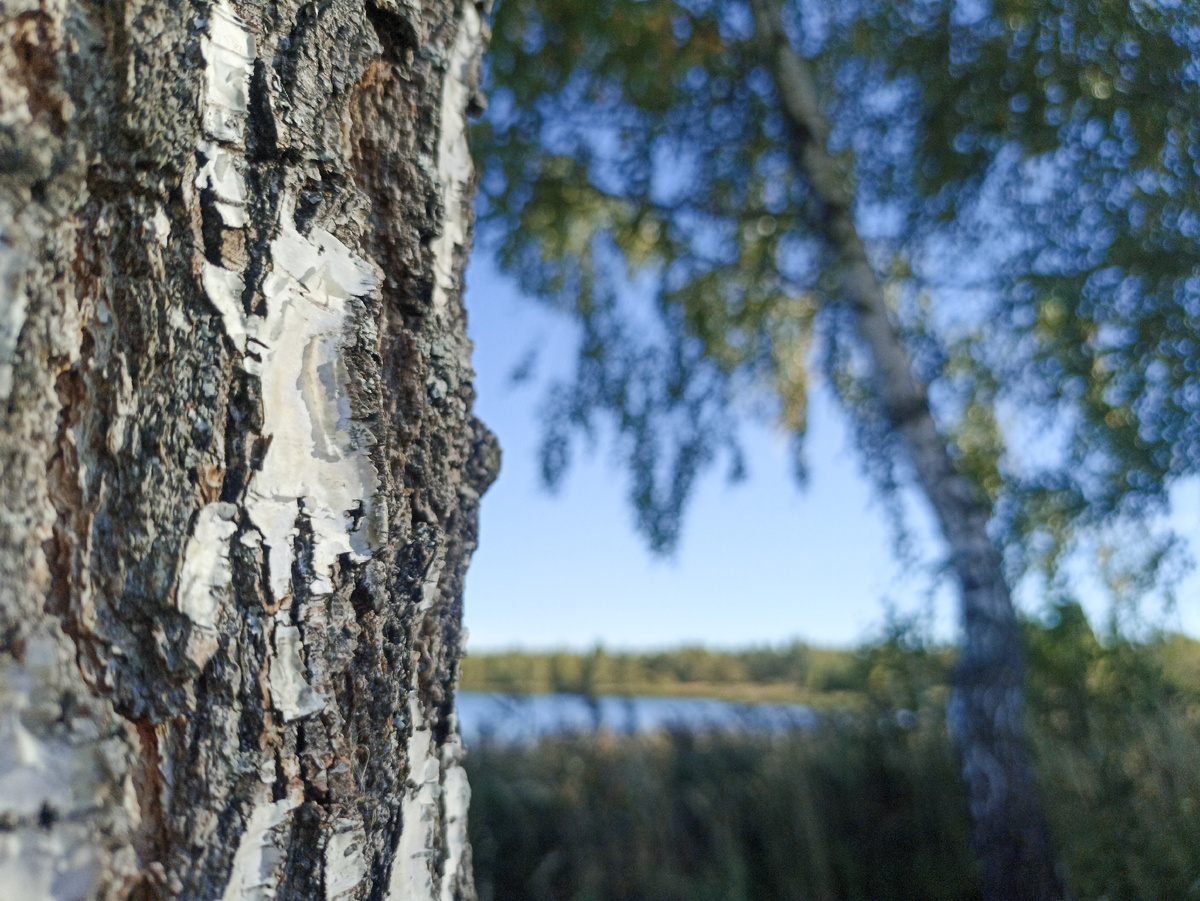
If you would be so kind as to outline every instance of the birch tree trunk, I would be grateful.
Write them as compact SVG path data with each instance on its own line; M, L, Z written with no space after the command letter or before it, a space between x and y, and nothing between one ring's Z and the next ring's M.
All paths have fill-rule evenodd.
M0 20L0 895L24 901L87 899L473 899L465 821L468 798L454 709L464 569L475 544L478 500L498 469L498 447L471 412L473 392L461 292L474 181L464 133L486 30L474 0L2 0Z
M1028 758L1025 740L1021 632L1005 577L1001 554L987 532L989 509L955 465L932 414L927 389L913 375L912 364L854 221L854 201L847 176L828 151L829 133L806 62L793 50L784 30L776 0L751 0L756 26L787 126L792 159L810 186L819 211L816 226L835 255L840 269L843 298L854 314L859 336L871 359L877 395L909 458L918 484L934 510L959 580L963 631L948 709L948 724L960 760L974 822L974 842L987 901L1063 901L1066 892Z

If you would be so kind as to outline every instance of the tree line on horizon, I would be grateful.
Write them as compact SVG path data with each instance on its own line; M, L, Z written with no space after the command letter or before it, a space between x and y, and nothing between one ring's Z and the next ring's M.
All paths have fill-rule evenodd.
M768 702L805 703L821 709L861 709L872 704L883 707L888 685L921 683L944 700L957 654L954 645L931 641L912 620L890 622L879 637L853 648L824 647L797 640L785 644L726 649L694 645L647 651L612 650L599 644L590 650L515 650L469 653L460 664L459 690L523 694L575 694L587 697L647 695L709 697L743 703ZM1051 608L1048 618L1024 620L1025 642L1033 660L1032 679L1065 692L1082 690L1075 682L1098 679L1120 655L1126 655L1158 674L1155 681L1169 691L1200 699L1200 641L1181 633L1159 632L1138 641L1114 632L1095 634L1078 604L1061 604ZM915 707L921 700L895 696L894 707Z

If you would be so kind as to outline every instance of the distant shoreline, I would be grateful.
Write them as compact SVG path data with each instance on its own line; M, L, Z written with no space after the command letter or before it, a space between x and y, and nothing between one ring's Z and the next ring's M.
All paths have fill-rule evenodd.
M728 650L691 646L659 651L611 651L599 646L587 652L563 650L469 653L460 662L458 688L465 691L534 696L561 694L595 698L603 696L711 699L731 703L804 705L817 711L862 709L868 706L905 707L944 702L957 652L953 646L927 643L918 635L898 632L857 650L818 647L797 641L781 646ZM1160 667L1166 683L1188 693L1200 693L1200 641L1178 634L1162 634L1143 645ZM1037 643L1056 640L1054 626L1027 623L1028 636Z

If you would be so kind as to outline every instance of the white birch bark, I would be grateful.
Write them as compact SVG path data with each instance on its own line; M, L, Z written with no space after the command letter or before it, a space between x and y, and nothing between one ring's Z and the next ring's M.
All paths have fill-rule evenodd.
M461 296L474 184L465 131L486 31L474 0L193 0L2 0L0 25L0 894L26 901L85 899L473 899L465 819L468 796L454 711L463 573L475 543L478 501L499 466L495 440L472 415L472 376Z
M750 0L757 32L787 127L792 160L812 190L817 210L813 222L836 256L841 278L841 298L853 312L859 336L871 360L876 394L911 463L917 482L934 511L959 581L963 634L948 707L948 724L960 760L974 822L974 844L987 901L1063 901L1066 891L1029 763L1024 724L1022 639L999 551L987 532L989 508L955 466L932 414L927 389L913 374L912 363L856 226L851 180L828 151L828 131L808 65L791 46L783 26L777 0Z

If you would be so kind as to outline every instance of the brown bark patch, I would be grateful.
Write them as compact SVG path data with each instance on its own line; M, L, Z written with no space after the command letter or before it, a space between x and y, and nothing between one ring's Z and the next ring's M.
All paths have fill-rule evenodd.
M17 16L11 45L20 80L28 93L26 100L31 116L35 119L41 118L55 137L62 137L67 127L58 82L55 56L60 46L50 16L40 11L34 11Z

